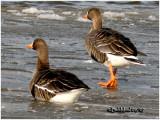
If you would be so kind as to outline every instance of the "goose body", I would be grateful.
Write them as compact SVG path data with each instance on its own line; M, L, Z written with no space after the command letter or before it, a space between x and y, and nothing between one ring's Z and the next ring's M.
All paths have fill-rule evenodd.
M87 51L92 58L98 62L99 62L106 65L107 64L111 63L113 67L119 67L133 65L135 64L144 65L141 61L139 61L137 57L136 57L139 52L131 41L127 38L118 32L108 28L101 28L103 29L94 30L89 33L86 38L85 41ZM108 62L110 63L107 63Z
M77 76L71 73L67 72L63 70L55 69L51 69L49 68L48 53L48 49L46 44L44 40L40 39L36 39L32 44L28 45L27 46L27 47L32 48L37 51L38 55L38 60L36 69L33 75L32 79L30 83L30 90L33 97L38 100L45 101L60 103L70 103L77 102L79 98L83 93L89 89L90 88L86 85L80 80L79 80Z
M89 19L92 21L93 25L85 40L85 43L86 49L88 53L94 60L103 64L109 68L111 76L111 80L110 78L109 82L105 83L100 82L99 85L101 85L104 87L117 87L116 77L115 76L117 68L117 67L121 67L133 65L145 65L140 61L138 60L137 55L138 54L147 56L142 52L137 50L137 49L134 45L130 40L130 39L126 37L120 33L109 28L102 28L102 19L100 13L100 11L96 8L91 8L93 9L89 9L88 14L82 17L85 18Z

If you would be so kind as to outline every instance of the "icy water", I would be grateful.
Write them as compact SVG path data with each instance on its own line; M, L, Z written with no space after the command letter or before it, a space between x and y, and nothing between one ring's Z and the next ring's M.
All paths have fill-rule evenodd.
M2 14L1 25L1 77L1 119L15 119L38 118L55 119L59 118L70 119L68 118L77 119L125 119L134 118L138 119L142 118L157 119L159 118L159 15L158 10L159 6L158 2L95 2L83 2L79 1L75 2L39 2L2 2L1 5ZM147 54L149 56L138 56L147 66L133 66L129 68L119 68L117 73L118 89L103 89L96 83L109 81L108 80L110 76L108 68L92 60L86 52L84 42L84 40L91 27L91 22L82 18L82 16L86 14L87 10L92 7L96 7L100 9L103 17L103 26L119 31L131 39L137 48ZM51 68L62 69L76 74L82 81L92 88L81 96L77 103L65 105L61 105L52 103L35 101L31 95L29 89L29 84L37 62L37 53L31 49L26 48L26 45L32 42L36 38L43 38L48 45ZM133 112L126 112L122 113L113 111L119 109L128 109L136 110ZM112 113L106 110L111 110L112 107Z

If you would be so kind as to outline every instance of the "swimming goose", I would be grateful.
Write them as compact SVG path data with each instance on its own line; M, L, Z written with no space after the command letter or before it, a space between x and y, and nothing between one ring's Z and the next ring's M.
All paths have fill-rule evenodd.
M87 15L83 16L83 18L91 20L93 24L92 27L85 40L85 43L86 49L89 55L96 61L103 64L109 68L110 73L111 77L109 81L107 82L100 82L99 85L100 85L104 88L105 87L117 87L117 80L116 82L117 77L115 76L117 69L117 67L124 66L135 65L145 65L140 61L138 60L137 55L138 54L146 56L147 55L142 52L137 50L133 43L131 42L129 38L126 37L120 33L109 28L102 28L102 20L99 9L95 8L91 8L87 13Z
M73 74L65 71L64 70L54 69L50 69L49 65L48 54L48 48L44 40L43 40L39 38L37 39L35 39L34 42L26 46L29 48L31 48L37 51L38 56L38 60L36 69L33 75L32 79L30 83L30 90L33 97L38 100L45 101L63 103L72 103L77 101L81 95L83 93L89 89L90 88L86 85Z

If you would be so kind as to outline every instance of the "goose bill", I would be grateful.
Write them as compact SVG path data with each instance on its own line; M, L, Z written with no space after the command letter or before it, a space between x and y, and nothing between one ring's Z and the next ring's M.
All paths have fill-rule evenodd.
M33 43L30 44L25 47L32 48L33 48Z
M83 17L83 18L88 19L87 15L86 15L84 16Z

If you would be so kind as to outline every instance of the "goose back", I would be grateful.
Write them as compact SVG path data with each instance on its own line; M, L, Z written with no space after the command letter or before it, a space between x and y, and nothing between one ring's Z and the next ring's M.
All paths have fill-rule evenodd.
M109 28L101 28L103 29L95 30L94 30L88 34L85 40L86 48L90 56L97 61L101 63L104 63L107 59L107 58L106 54L110 54L122 56L128 56L130 55L137 56L137 50L133 43L130 40L130 39L124 36L120 33Z
M34 79L34 84L33 82L31 92L33 97L39 100L45 101L49 101L52 98L58 93L59 93L72 90L75 89L84 88L88 90L90 88L81 81L73 74L65 71L64 70L60 70L48 69L49 70L44 70L38 73Z

